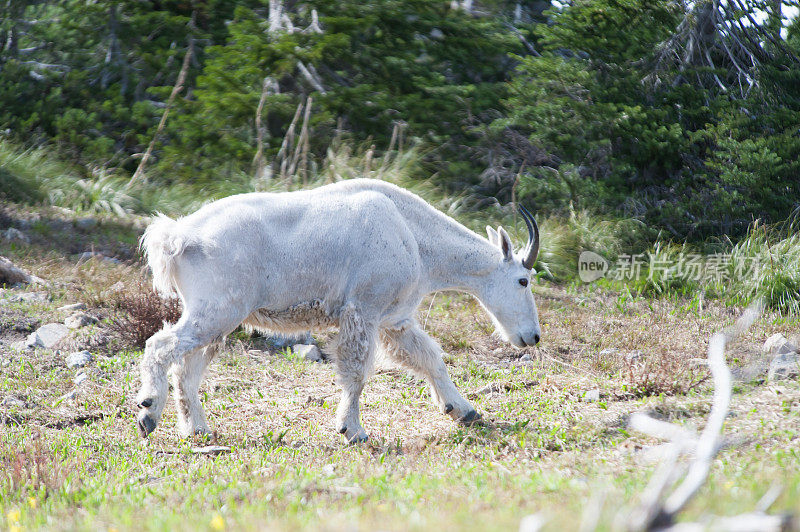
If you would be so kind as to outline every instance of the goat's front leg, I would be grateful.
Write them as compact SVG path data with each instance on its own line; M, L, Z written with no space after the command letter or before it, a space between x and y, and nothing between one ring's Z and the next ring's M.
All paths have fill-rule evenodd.
M373 368L377 328L366 322L353 306L345 306L339 320L339 334L336 341L336 368L338 380L342 388L342 394L336 415L336 429L350 443L367 441L368 435L360 423L359 402L366 380Z
M189 326L183 325L167 326L147 340L145 350L140 365L142 385L137 396L137 403L140 409L137 419L138 428L142 437L147 437L156 427L161 418L167 399L168 391L167 372L175 364L182 365L184 357L204 344L194 333Z
M211 433L199 395L199 387L208 366L218 351L219 344L212 344L202 349L198 349L186 356L182 365L178 365L172 375L174 398L178 414L177 418L179 431L185 438L195 435L205 435Z
M443 412L462 424L470 424L482 418L473 407L459 392L450 378L441 355L442 350L436 342L421 329L417 323L409 322L398 328L389 328L381 330L381 339L383 350L391 362L425 378L430 384L432 399Z

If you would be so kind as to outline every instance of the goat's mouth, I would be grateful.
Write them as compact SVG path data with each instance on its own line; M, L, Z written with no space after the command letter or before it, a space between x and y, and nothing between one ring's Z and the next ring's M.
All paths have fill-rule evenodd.
M516 347L520 348L524 348L528 346L528 345L525 341L521 335L517 334L509 337L509 342Z

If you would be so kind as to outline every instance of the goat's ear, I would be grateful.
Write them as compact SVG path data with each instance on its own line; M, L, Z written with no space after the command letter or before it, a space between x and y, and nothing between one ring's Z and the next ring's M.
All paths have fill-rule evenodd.
M486 229L489 241L492 245L499 246L499 237L497 231L493 228L487 224Z
M497 230L499 241L499 246L502 251L504 256L504 260L508 261L512 261L514 259L513 248L510 238L507 232L500 225Z

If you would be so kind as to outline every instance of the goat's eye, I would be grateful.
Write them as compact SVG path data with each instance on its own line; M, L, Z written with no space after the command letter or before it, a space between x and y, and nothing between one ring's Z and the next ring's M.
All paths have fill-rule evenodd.
M522 279L519 279L519 284L523 287L527 287L528 285L528 279L524 278L520 278Z

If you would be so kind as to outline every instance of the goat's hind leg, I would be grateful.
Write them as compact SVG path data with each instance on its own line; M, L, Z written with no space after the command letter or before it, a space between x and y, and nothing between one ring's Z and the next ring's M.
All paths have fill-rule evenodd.
M393 363L425 378L430 383L432 399L442 411L463 424L470 424L482 418L468 401L460 394L450 378L441 355L442 351L439 345L413 321L396 328L390 328L381 330L381 338L383 351Z
M185 437L196 435L205 435L211 433L199 395L199 388L207 368L219 349L220 345L216 343L197 349L186 355L183 364L176 365L172 374L174 398L177 410L177 416L179 432Z

